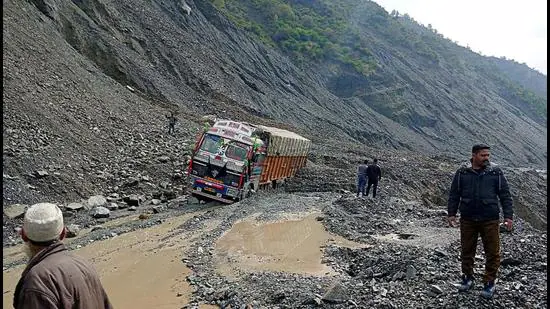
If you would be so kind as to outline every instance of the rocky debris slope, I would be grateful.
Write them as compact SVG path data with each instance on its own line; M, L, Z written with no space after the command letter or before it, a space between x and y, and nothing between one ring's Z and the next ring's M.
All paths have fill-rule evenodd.
M505 168L504 170L511 187L515 207L517 215L523 218L537 228L543 230L547 230L547 205L545 204L547 200L547 174L545 169L523 168Z
M457 295L451 284L457 281L458 269L456 230L446 228L443 219L449 182L459 162L443 156L426 157L413 152L383 150L357 145L347 131L357 123L339 120L339 106L324 103L338 100L279 55L259 46L228 25L206 1L191 2L192 15L181 15L174 1L114 1L110 7L100 1L81 2L85 10L68 1L7 1L4 6L3 179L3 247L21 243L16 234L27 205L46 201L60 204L73 235L80 229L94 230L75 245L79 245L155 224L165 217L213 205L187 204L185 170L190 149L202 125L196 115L213 113L235 119L271 121L282 118L315 141L307 167L286 184L287 193L262 192L246 201L212 209L185 222L187 231L209 222L219 222L210 233L197 236L192 247L184 253L184 261L194 272L188 279L196 288L193 301L236 307L251 303L254 307L358 307L399 308L515 307L546 308L546 233L540 230L546 226L546 171L506 169L515 198L519 229L511 235L503 235L503 264L499 298L489 302L480 301L476 295ZM213 253L214 242L239 220L255 214L263 221L280 219L292 213L304 213L322 210L322 222L330 232L371 246L359 249L326 246L323 258L339 275L322 277L276 272L237 271L238 279L227 278L215 272ZM365 158L379 158L383 173L377 200L354 199L356 165ZM378 118L381 132L396 132L397 136L371 134L370 139L386 141L388 149L415 138L414 134ZM176 109L179 118L175 136L167 135L165 114ZM110 229L108 221L138 213L142 220ZM235 38L218 50L218 36ZM255 58L227 56L243 50ZM45 14L34 3L52 3ZM358 116L354 106L346 106L346 114ZM217 35L203 36L200 27L209 29ZM107 15L118 22L116 27L110 27ZM94 51L96 55L80 53L76 50ZM147 46L153 39L159 45ZM290 79L292 88L285 88Z
M460 88L473 82L465 77L450 93L442 92L442 82L411 67L400 57L391 57L383 40L374 39L371 45L380 47L380 57L387 58L390 63L379 70L391 70L383 81L372 82L375 87L394 88L385 83L410 84L405 97L400 97L387 115L383 111L395 100L384 95L376 98L376 108L359 99L347 100L333 95L324 84L326 74L299 68L278 52L256 41L222 16L209 1L189 1L190 14L179 1L91 1L47 0L17 1L9 0L4 5L4 128L19 136L3 144L10 146L6 153L23 152L27 158L18 169L32 165L41 169L50 164L64 166L63 162L52 162L55 157L72 158L71 166L79 171L81 162L86 163L92 158L102 161L110 154L117 152L118 139L107 135L113 131L131 131L135 137L149 134L149 127L163 127L163 116L170 108L185 114L190 124L196 125L194 114L212 114L240 120L256 119L264 122L283 122L321 144L328 139L353 143L361 142L391 149L414 149L422 152L445 151L451 155L468 152L464 144L479 138L467 128L472 119L491 133L486 137L503 155L503 160L514 163L545 165L545 154L539 150L546 147L546 129L527 118L508 111L498 102L490 101L492 106L471 114L492 89L478 89L490 85L490 81L470 86L477 94L466 98ZM430 66L429 72L449 74L444 68ZM487 124L486 118L493 119L494 127ZM400 80L405 71L408 80ZM11 170L9 176L19 176ZM92 181L83 175L85 182Z
M168 136L162 130L150 130L147 139L142 135L146 133L115 138L119 141L113 151L99 159L93 156L74 161L61 156L50 156L45 152L38 152L33 155L23 153L11 153L4 148L3 194L4 210L4 223L17 218L17 214L6 215L6 210L15 204L31 204L48 201L57 203L64 207L74 203L80 203L87 207L78 207L69 213L75 213L82 208L90 209L96 206L105 206L111 209L125 208L140 205L144 202L156 199L165 201L180 196L186 192L185 175L190 152L195 139L185 139L182 135ZM101 202L89 205L89 199L96 195L105 196ZM5 140L12 141L11 136L4 135ZM26 149L19 145L13 147L20 150ZM137 196L143 196L138 200Z
M489 301L481 299L478 294L480 285L470 294L458 294L455 284L459 281L460 270L458 229L448 228L444 223L444 212L425 209L412 201L400 201L393 197L372 200L358 199L347 194L340 197L334 194L322 193L300 194L296 193L254 197L237 204L216 209L196 218L185 225L185 229L192 229L211 218L223 218L222 222L208 235L202 235L184 255L184 261L194 272L186 279L197 288L190 309L203 302L218 305L223 308L249 305L253 307L304 308L316 307L337 308L472 308L506 308L511 307L546 308L546 233L533 229L528 223L518 220L518 228L511 234L502 234L503 253L501 273L496 297ZM259 212L259 222L275 220L291 213L301 213L321 209L324 214L319 220L333 233L369 245L364 248L349 248L332 245L325 247L323 261L338 272L335 276L311 276L280 272L256 271L234 268L235 278L221 276L216 270L215 255L215 242L232 224L245 217ZM480 278L483 271L483 259L480 245L478 252L476 275ZM529 258L521 259L527 252L531 253Z
M443 205L447 184L454 162L448 158L417 159L419 153L375 149L358 144L340 128L342 120L333 119L337 114L322 108L331 119L329 124L317 117L321 103L335 99L313 83L311 93L328 95L311 102L304 75L281 56L270 52L251 68L245 58L225 59L234 51L208 58L196 57L192 54L209 55L203 48L200 31L182 31L181 27L190 29L207 28L217 33L214 26L227 25L207 2L191 3L193 14L180 16L177 9L169 10L174 3L155 2L158 6L150 7L151 3L113 2L114 8L97 1L82 3L80 8L70 1L8 1L5 6L4 27L3 200L4 206L50 201L64 205L85 200L94 195L121 197L136 193L152 197L167 190L182 195L186 189L182 179L190 150L201 127L200 116L210 112L219 116L278 125L274 119L288 119L286 127L312 138L314 143L308 168L301 172L301 179L288 183L288 191L320 191L355 190L354 167L365 157L378 157L385 171L379 192L391 190L393 195L413 197L428 204ZM254 80L247 77L267 62L279 70L262 70L267 87L261 89L271 100L263 100L261 95L236 100L246 95L249 87L244 81L234 88L236 72L231 71L220 81L217 67L213 66L220 59L242 61L231 70L246 71L239 80ZM525 194L517 198L517 203L528 205L525 217L532 217L540 228L546 223L545 205ZM272 93L268 89L278 89L272 82L293 76L303 78L296 93L280 89ZM166 135L166 116L170 110L176 110L178 119L175 136ZM160 47L168 41L173 55L185 55L184 59L161 61L169 58ZM538 193L543 190L536 180L523 182L521 171L515 183L528 185ZM141 38L150 36L160 45L140 47ZM117 63L111 63L97 55L105 55L116 49ZM253 54L256 49L266 52L247 38L246 50ZM169 41L170 33L178 33L189 40ZM109 18L101 18L104 14L122 22L109 28ZM112 33L117 38L128 38L129 45L119 46L123 40L112 42ZM148 8L134 16L120 12L132 12L135 7ZM242 38L237 29L231 28L223 33ZM148 23L163 20L162 32ZM288 108L288 102L300 103L299 112ZM228 50L240 50L237 43L226 42ZM99 52L96 56L75 52L88 49ZM180 77L184 80L185 87L171 87ZM259 110L271 110L271 119L265 117ZM170 74L166 66L176 69L177 78ZM153 68L146 69L140 64L153 63ZM297 126L297 120L308 122L307 126ZM115 68L126 77L117 79ZM308 112L303 111L304 102L309 102ZM133 64L134 57L147 59ZM235 92L238 96L224 94L226 90ZM89 16L90 20L82 21L79 16ZM255 102L271 102L258 107ZM323 182L316 181L316 177L323 177ZM171 80L164 84L163 76ZM403 139L414 140L407 134ZM67 24L59 24L66 17Z

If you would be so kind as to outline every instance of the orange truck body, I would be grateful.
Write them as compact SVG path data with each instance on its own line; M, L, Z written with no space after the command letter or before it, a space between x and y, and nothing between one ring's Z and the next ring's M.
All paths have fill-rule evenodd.
M264 185L269 183L280 182L295 175L297 171L306 165L308 152L311 144L310 140L306 139L295 133L285 130L277 128L264 126L258 126L258 128L269 134L269 140L267 144L267 153L260 179L260 185Z

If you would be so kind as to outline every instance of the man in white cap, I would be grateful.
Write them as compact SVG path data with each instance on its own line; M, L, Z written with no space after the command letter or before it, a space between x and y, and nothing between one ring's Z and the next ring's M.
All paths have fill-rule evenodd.
M64 226L62 213L57 205L49 203L40 203L31 206L25 213L23 227L20 233L30 259L15 289L13 305L15 309L70 309L74 308L87 309L111 309L112 307L106 293L103 288L97 273L90 263L77 256L70 254L62 241L67 231Z

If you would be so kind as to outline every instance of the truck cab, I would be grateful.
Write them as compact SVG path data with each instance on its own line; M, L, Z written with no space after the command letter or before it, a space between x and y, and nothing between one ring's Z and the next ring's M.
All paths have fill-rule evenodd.
M188 170L191 183L191 194L200 199L208 199L215 200L225 203L231 203L242 199L255 191L258 187L266 153L264 142L258 137L252 137L255 129L251 126L243 123L226 120L220 120L200 136L197 141Z

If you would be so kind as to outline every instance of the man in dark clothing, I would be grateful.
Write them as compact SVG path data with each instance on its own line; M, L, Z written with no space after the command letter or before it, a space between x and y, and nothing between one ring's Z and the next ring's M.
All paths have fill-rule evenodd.
M376 196L377 189L378 183L381 178L381 170L379 166L377 164L378 160L376 158L373 160L373 164L368 166L367 171L368 179L368 183L366 191L366 197L369 194L371 186L373 187L373 198L377 197Z
M360 197L365 196L365 189L367 181L367 170L368 160L364 160L363 164L359 164L357 171L358 182L357 193L357 197Z
M85 260L69 253L67 249L61 241L65 237L66 231L63 224L63 217L60 209L55 204L45 203L41 203L31 206L25 213L23 226L21 234L27 254L30 259L15 289L13 303L14 309L113 309L103 288L98 275L94 268Z
M469 164L458 169L453 178L448 200L448 219L450 226L456 226L456 214L460 210L461 266L463 275L459 291L468 291L473 287L474 279L473 275L476 250L479 235L481 235L482 242L486 257L484 280L484 287L480 295L486 298L492 298L495 290L495 281L500 264L499 201L502 207L505 226L510 232L512 228L513 204L507 181L501 169L491 164L489 160L490 152L490 147L483 144L473 145L472 152L472 157Z
M166 116L169 122L168 133L171 135L173 135L176 122L177 122L177 118L175 117L174 112L171 112L169 116Z

